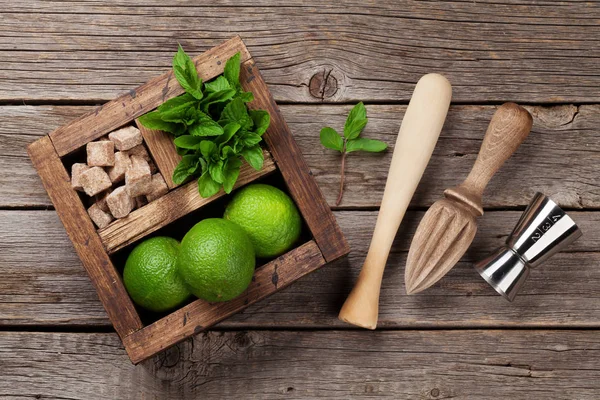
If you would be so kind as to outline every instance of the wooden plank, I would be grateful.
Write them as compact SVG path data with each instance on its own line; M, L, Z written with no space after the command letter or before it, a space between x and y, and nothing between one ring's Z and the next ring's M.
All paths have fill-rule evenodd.
M117 128L154 109L167 100L183 93L183 89L173 77L172 70L163 74L103 105L98 107L95 111L81 117L67 125L57 129L49 134L59 156L63 156L75 150L89 142ZM250 57L240 38L237 36L193 58L200 77L205 81L215 77L223 72L224 62L236 53L242 52L241 59L246 61Z
M0 369L3 379L2 397L9 398L112 399L148 398L207 399L239 398L276 399L346 399L379 397L393 399L569 399L588 400L597 399L600 388L600 335L598 331L471 330L467 331L326 331L266 331L210 332L199 335L192 341L187 341L141 365L134 366L129 363L116 335L104 333L89 334L59 333L0 332Z
M600 121L600 105L581 106L567 105L551 107L526 107L535 116L531 134L493 178L483 194L484 208L525 207L537 191L541 191L568 208L600 208L600 194L592 177L597 175L596 167L600 162L600 155L596 128ZM467 176L475 161L485 132L496 107L492 106L459 106L451 106L443 129L429 164L411 202L411 207L428 207L442 196L445 189L461 183ZM369 122L363 136L385 141L391 147L386 152L378 154L356 152L347 156L345 196L340 207L378 207L381 200L396 138L406 108L402 106L384 105L367 106ZM352 106L341 109L308 106L285 108L284 114L315 177L330 204L334 204L338 191L340 154L324 148L319 143L318 131L326 124L342 132L345 119Z
M82 264L55 211L35 211L31 213L20 211L1 211L0 216L0 230L4 243L0 244L0 271L4 277L0 285L0 326L42 326L74 325L90 327L110 327L111 323Z
M311 232L325 259L329 262L349 253L349 247L324 197L312 175L292 134L276 103L267 88L259 70L253 60L249 60L241 64L240 79L244 90L252 92L255 100L247 104L249 108L266 110L270 114L271 122L263 137L274 157L283 176L289 191Z
M135 122L140 131L157 167L162 175L169 189L173 189L177 186L172 179L173 173L182 158L177 152L173 140L173 136L166 132L146 128L136 118Z
M600 212L569 212L582 229L583 237L568 248L568 252L558 254L533 273L514 303L509 304L473 271L472 264L501 244L520 216L521 211L489 211L483 216L473 245L462 261L438 284L419 295L406 296L403 285L406 254L414 231L424 212L407 212L407 215L392 250L382 287L380 328L529 327L589 327L600 328L600 267L600 236L597 232L600 225ZM109 321L85 272L59 220L54 211L0 211L0 293L0 326L111 326ZM376 212L338 211L335 215L353 250L349 256L299 280L288 288L222 322L219 327L239 329L261 328L348 328L335 318L361 267L376 220Z
M10 11L0 21L0 100L108 100L145 82L168 68L179 41L190 54L197 54L225 40L234 32L241 33L260 67L277 101L304 102L408 101L417 78L428 72L441 72L448 76L453 85L454 100L461 102L583 102L600 101L600 76L597 71L600 48L594 45L600 40L600 6L595 2L545 0L532 2L509 1L480 3L465 1L430 2L396 1L366 3L352 0L325 3L315 0L307 0L294 4L278 4L268 1L228 1L216 4L152 1L141 7L131 3L105 4L95 1L66 2L26 0L2 5Z
M140 239L199 208L226 195L222 189L216 194L208 198L202 198L198 191L198 185L195 179L183 186L171 191L165 195L141 208L132 212L126 217L115 221L105 228L98 230L98 234L109 255ZM264 154L265 158L262 170L257 171L244 162L241 167L240 174L234 188L242 186L274 171L276 167L269 154L266 150Z
M122 337L140 328L142 325L134 306L127 294L119 275L105 251L92 223L76 192L71 188L70 179L48 136L46 136L28 146L28 153L51 199L73 245L96 288L99 297L117 332Z
M245 293L231 301L219 303L209 303L199 299L146 327L123 338L123 343L132 362L136 364L152 356L158 352L202 331L255 303L286 287L295 281L323 266L326 262L315 242L311 240L303 245L283 255L261 267L255 273L253 279Z
M528 107L534 116L534 126L531 134L513 157L506 163L492 180L484 195L484 205L489 208L524 207L536 191L541 191L558 201L561 205L571 208L600 208L600 195L595 178L600 160L600 149L597 133L600 122L600 105ZM50 106L1 106L0 117L3 122L0 126L0 207L49 206L50 202L25 153L25 146L50 129L60 126L76 116L90 111L92 107ZM427 207L441 196L445 188L455 185L466 177L475 159L488 123L494 111L494 106L459 106L450 107L448 118L429 165L413 200L411 207ZM352 153L348 156L346 167L347 185L342 207L377 207L381 199L396 136L405 110L405 106L387 105L367 105L369 121L363 136L383 140L393 147L383 154ZM342 131L346 116L352 106L334 106L284 105L280 109L312 173L330 205L334 204L338 192L340 159L336 152L323 148L319 142L319 130L326 125Z

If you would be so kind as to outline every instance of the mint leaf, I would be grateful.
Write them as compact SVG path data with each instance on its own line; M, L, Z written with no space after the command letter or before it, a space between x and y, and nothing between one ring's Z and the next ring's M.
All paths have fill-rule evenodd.
M220 136L223 132L223 128L208 115L197 109L192 109L193 117L193 121L189 129L189 133L194 136Z
M210 174L212 179L216 182L222 184L224 180L224 176L223 171L224 164L222 160L218 160L220 161L209 163L208 166L208 170Z
M182 107L186 109L188 108L186 107L197 101L194 97L187 93L168 100L156 109L161 113Z
M188 173L188 168L180 162L174 170L173 172L172 179L174 184L178 185L182 184L187 178L191 176L192 175Z
M362 131L367 124L366 109L363 103L361 101L351 110L347 118L344 128L344 137L349 140L354 139L359 136Z
M256 145L251 147L244 149L241 153L243 157L254 169L258 171L262 169L264 160L264 157L262 149L259 145Z
M240 65L241 57L240 51L238 52L227 61L224 70L224 76L227 80L231 86L233 88L237 91L241 86L239 82Z
M248 92L240 91L237 96L239 98L244 102L246 103L250 102L254 100L254 96L252 92Z
M203 98L202 89L202 81L199 77L195 65L191 59L185 52L180 44L177 52L173 59L173 69L176 79L185 91L194 97L199 100Z
M192 150L181 148L176 146L176 151L178 155L183 156L187 155Z
M195 155L187 155L182 157L182 159L174 170L172 178L173 182L178 185L183 183L187 178L194 174L199 165L198 161L198 157Z
M180 148L187 149L198 149L202 140L202 137L200 137L189 135L185 135L175 138L174 141L175 145Z
M234 122L231 122L223 127L223 134L219 136L219 137L215 139L215 142L221 146L228 142L239 130L240 129L240 125Z
M345 126L344 133L345 138L349 140L355 139L359 136L366 125L367 123L367 119L362 119L364 120L357 120L353 121L350 125Z
M245 145L243 146L249 147L253 146L261 142L262 139L261 136L255 133L251 132L245 132L241 138L241 142Z
M201 176L198 180L198 187L201 197L206 198L210 197L216 194L220 190L221 185L213 180L209 172L208 171L204 171Z
M194 103L188 103L160 111L158 111L162 120L169 122L181 123L186 125L190 125L195 119L195 114L196 112Z
M223 186L225 193L229 194L232 191L236 181L237 181L240 171L241 161L236 157L231 157L227 159L223 172L224 177Z
M198 157L198 161L194 170L195 173L199 167L201 167L200 172L200 174L207 170L207 164L205 160L201 157Z
M173 134L177 136L181 134L185 131L185 126L181 124L163 121L159 112L154 111L139 117L139 122L145 127L149 129L158 130L168 132Z
M217 123L211 120L211 122L207 121L200 122L195 124L190 127L190 134L194 136L202 137L211 136L218 136L222 135L224 131L222 127Z
M326 127L321 130L320 135L320 140L322 145L326 148L343 152L344 145L343 138L333 129L329 127Z
M249 110L249 114L253 122L254 126L254 131L259 135L263 135L266 131L270 124L270 116L268 112L264 110Z
M228 81L224 76L221 75L209 82L205 83L205 90L208 92L217 92L227 90L232 88Z
M361 150L369 152L379 152L384 151L387 147L387 143L377 140L365 138L357 138L352 140L348 140L346 144L346 152L350 153L351 152Z
M233 145L234 153L237 154L241 154L241 151L246 147L243 142L243 138L239 135L235 135L233 139Z
M217 147L215 143L211 141L207 140L203 140L200 144L199 148L201 153L204 158L204 159L208 161L212 159L213 155L217 154Z
M238 123L243 129L249 129L253 127L253 122L248 113L247 107L243 101L239 98L235 98L224 108L219 121L220 125L225 125L232 122Z
M202 110L206 113L208 113L209 106L213 104L218 103L225 102L233 98L236 93L234 89L227 89L219 91L210 93L200 102L200 106Z
M230 146L224 146L221 153L221 159L226 159L230 156L234 156L237 154L234 149Z
M236 98L239 98L242 102L246 103L250 102L254 100L254 95L250 92L244 92L239 80L241 56L239 52L232 57L228 60L225 66L224 71L224 75L227 80L232 88L236 90Z

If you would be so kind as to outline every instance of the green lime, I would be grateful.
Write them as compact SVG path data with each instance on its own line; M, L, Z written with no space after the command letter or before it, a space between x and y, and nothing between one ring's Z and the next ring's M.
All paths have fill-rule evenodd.
M217 217L203 220L192 227L182 240L178 262L178 269L193 294L200 298L210 302L218 302L230 300L240 295L250 284L255 269L255 254L250 240L241 228L232 222Z
M224 212L224 218L241 226L248 235L253 244L257 257L273 257L283 254L297 241L300 235L302 222L298 210L290 197L280 190L272 186L263 184L253 184L245 187L236 193Z
M179 305L189 297L190 293L183 280L178 274L176 268L180 245L177 240L167 237L155 237L144 241L135 247L128 257L124 269L123 278L126 289L135 303L151 311L160 312L171 309Z

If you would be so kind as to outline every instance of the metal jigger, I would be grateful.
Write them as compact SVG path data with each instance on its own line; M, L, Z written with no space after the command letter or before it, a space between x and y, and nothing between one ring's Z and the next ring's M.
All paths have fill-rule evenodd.
M512 232L507 239L506 244L475 265L477 272L499 293L509 301L513 301L516 295L527 278L532 267L537 267L550 257L563 249L582 235L576 224L560 207L549 198L541 193L537 193L523 214Z

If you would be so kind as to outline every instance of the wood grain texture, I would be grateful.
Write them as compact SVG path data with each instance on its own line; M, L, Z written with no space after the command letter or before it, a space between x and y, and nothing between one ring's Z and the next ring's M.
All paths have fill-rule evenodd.
M0 282L0 325L50 325L109 326L110 322L99 300L95 290L55 211L0 211L0 229L4 243L0 245L0 269L5 277Z
M311 240L257 269L250 284L244 294L231 301L219 303L209 303L202 300L197 300L148 326L123 338L123 343L132 362L136 364L185 339L209 328L228 317L288 286L295 281L316 270L326 263L316 243Z
M600 160L598 129L600 125L600 105L566 105L553 107L527 106L535 119L531 135L495 176L484 193L484 202L489 208L524 207L537 191L541 191L568 208L600 208L600 192L595 178ZM0 207L50 206L50 202L25 152L25 146L45 133L94 108L91 107L53 106L1 106L0 111L0 181ZM442 196L444 189L457 185L467 176L476 158L484 133L495 110L494 106L452 106L430 163L411 203L411 207L428 207ZM380 203L396 136L405 110L405 106L387 105L367 105L369 123L364 132L365 137L383 140L391 146L387 152L380 154L353 153L348 156L345 194L341 207L377 207ZM352 106L330 106L284 105L280 109L312 173L330 205L334 205L339 190L339 154L322 147L319 142L319 130L326 125L342 131L346 115Z
M155 0L140 5L133 2L104 4L95 1L53 2L27 0L17 3L3 2L2 9L9 12L0 21L0 100L110 100L168 69L178 42L191 54L198 54L237 33L241 34L253 54L277 100L289 102L408 101L415 81L426 72L438 72L448 76L454 87L454 100L461 102L588 102L600 100L600 77L597 73L600 48L595 45L600 39L600 5L595 2L558 2L550 0L527 2L505 1L482 4L468 1L427 2L410 0L369 2L350 0L325 3L316 0L279 4L268 1L229 1L203 5L181 1L168 3Z
M350 250L346 241L319 187L314 179L290 130L253 60L251 59L241 64L240 75L240 81L245 91L253 92L254 100L248 104L248 108L266 110L270 115L270 124L263 138L274 158L287 186L289 193L294 200L323 256L328 263L347 254Z
M600 327L600 269L596 267L600 262L600 235L594 234L600 224L600 212L568 212L580 227L584 235L564 252L556 255L532 274L514 303L509 304L490 287L472 268L472 264L503 243L520 216L521 211L488 211L480 220L479 233L464 258L444 279L422 294L407 297L402 283L407 252L414 232L424 213L409 211L392 248L382 286L379 328L502 327ZM0 300L0 326L69 326L106 327L111 326L94 290L59 220L54 211L0 211ZM366 254L376 219L376 212L356 211L338 211L335 215L352 249L349 256L299 280L289 287L222 322L218 327L239 329L260 328L315 328L348 327L335 317L355 281Z
M156 165L170 190L177 186L172 179L173 173L182 158L177 152L176 148L173 141L173 135L167 132L149 129L144 126L136 118L135 122L140 131Z
M105 3L96 0L0 2L0 264L0 397L10 399L55 398L71 399L314 398L519 398L594 399L598 397L598 330L566 331L570 327L600 329L598 289L600 191L598 185L600 105L598 64L600 57L600 3L587 1L402 1L275 2L268 0L226 0L213 4L154 0ZM472 248L451 273L425 293L410 297L402 295L403 267L411 237L423 213L410 211L393 247L382 290L380 327L402 330L381 332L328 331L343 326L335 317L362 265L374 225L378 205L392 154L352 154L348 159L347 192L336 216L353 250L350 256L316 272L221 323L218 328L242 331L203 333L134 368L115 334L103 333L38 333L13 330L108 330L111 325L55 211L40 211L51 203L25 152L26 145L60 126L168 70L178 42L191 54L198 54L238 33L245 39L277 102L298 103L280 108L328 203L334 204L339 184L339 156L319 145L318 132L326 124L340 130L352 103L367 101L370 121L364 135L392 143L405 110L399 103L407 102L417 79L426 72L439 72L449 77L454 87L454 100L444 132L411 206L423 209L441 197L443 190L464 180L472 166L494 106L505 101L527 103L535 121L531 136L495 177L483 195L487 208ZM470 264L501 243L536 190L548 194L566 208L590 211L569 212L583 228L584 237L532 274L519 298L510 306L473 271ZM473 330L473 328L537 328L522 330ZM404 328L435 328L427 331L408 331Z
M124 287L119 275L105 251L93 225L79 197L71 186L70 178L54 148L49 137L46 136L28 146L27 150L32 162L38 173L50 198L56 207L56 211L84 266L94 284L99 297L116 331L123 337L143 326Z
M600 369L596 360L600 357L600 336L597 331L532 331L528 330L458 331L390 331L386 332L342 331L317 332L279 331L210 332L201 334L138 366L131 365L115 334L103 334L0 332L0 373L3 377L2 396L9 399L44 398L81 400L146 399L221 399L225 398L288 399L324 398L331 399L379 398L394 399L474 399L507 398L516 400L538 398L593 400L600 390Z
M198 184L196 180L192 181L172 191L139 209L134 211L124 218L118 219L105 228L98 230L98 234L107 252L111 254L142 238L197 209L218 199L225 195L222 189L216 194L208 198L201 197L198 191ZM264 164L261 170L257 171L244 162L241 167L239 176L233 188L237 188L275 171L276 167L269 153L264 150Z
M173 76L173 70L151 79L137 88L132 87L130 91L98 107L92 112L83 116L72 122L51 132L49 135L57 152L61 157L131 121L136 118L154 109L167 100L182 94L184 90ZM238 52L242 53L241 60L247 60L250 56L240 38L237 36L193 58L200 77L204 82L222 73L226 61Z

